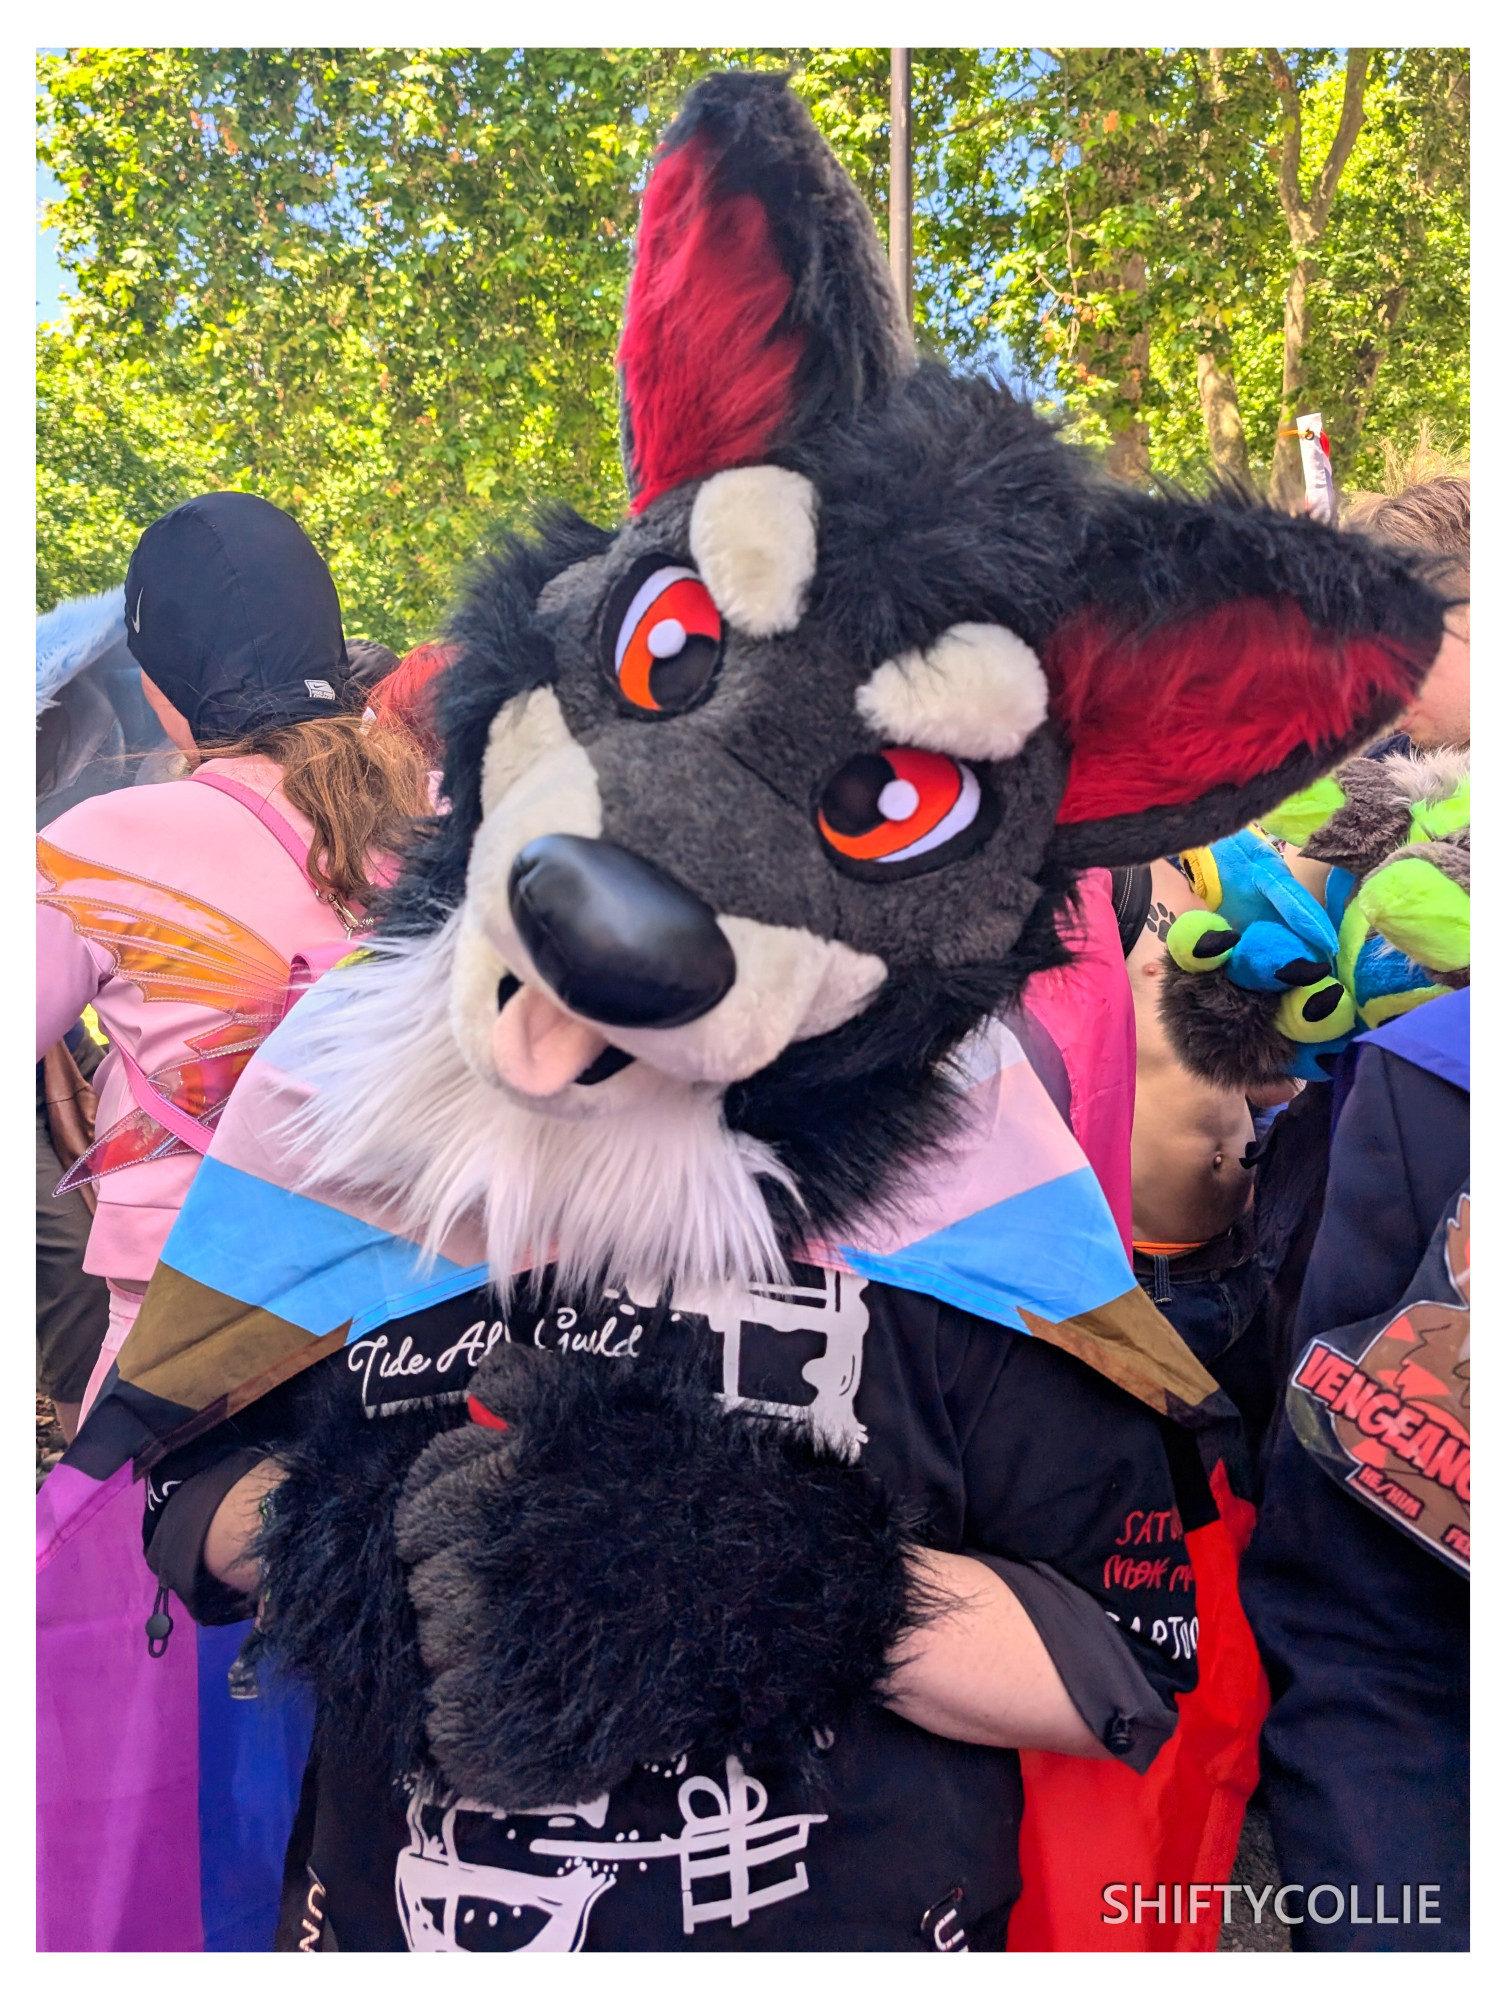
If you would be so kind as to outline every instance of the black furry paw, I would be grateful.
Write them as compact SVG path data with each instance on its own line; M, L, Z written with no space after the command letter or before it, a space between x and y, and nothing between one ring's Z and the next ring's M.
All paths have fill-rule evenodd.
M463 1416L450 1408L411 1411L378 1421L365 1420L342 1389L341 1371L326 1363L306 1384L291 1433L275 1449L287 1476L273 1492L255 1552L262 1566L265 1597L262 1628L267 1646L284 1668L307 1680L317 1697L320 1753L388 1778L404 1777L423 1764L424 1679L413 1610L395 1545L394 1514L408 1471L426 1447L469 1437L470 1427L435 1437Z
M474 1398L507 1429L476 1427L438 1439L412 1467L397 1514L397 1551L411 1567L410 1587L429 1684L426 1724L430 1753L448 1785L464 1795L514 1810L593 1798L621 1783L635 1767L693 1750L813 1767L816 1742L881 1692L892 1648L921 1619L904 1560L915 1530L874 1480L802 1429L722 1407L695 1366L650 1360L634 1365L505 1347L495 1351L473 1381Z

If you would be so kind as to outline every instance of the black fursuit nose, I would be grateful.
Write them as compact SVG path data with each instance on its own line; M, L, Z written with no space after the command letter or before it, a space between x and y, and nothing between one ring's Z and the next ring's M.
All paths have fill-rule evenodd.
M568 1009L605 1026L671 1028L699 1019L719 1002L735 983L736 958L710 907L651 863L628 851L605 842L568 835L547 835L530 842L517 856L510 875L509 900L514 924L539 973Z

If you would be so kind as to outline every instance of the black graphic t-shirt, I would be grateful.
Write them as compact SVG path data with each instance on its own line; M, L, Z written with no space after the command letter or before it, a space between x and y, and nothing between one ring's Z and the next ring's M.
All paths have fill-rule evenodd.
M642 1769L610 1795L517 1813L415 1791L405 1799L340 1769L317 1772L302 1948L352 1950L998 1950L1017 1893L1021 1779L1016 1753L941 1739L877 1707L825 1749L820 1789L805 1793L783 1772L679 1763ZM1215 1515L1193 1440L1071 1357L924 1296L802 1266L789 1290L759 1289L734 1310L698 1312L684 1300L660 1338L717 1336L721 1377L707 1388L731 1402L811 1423L928 1515L930 1545L980 1558L1002 1575L1032 1617L1076 1704L1112 1753L1142 1769L1175 1724L1174 1694L1196 1685L1197 1605L1184 1532ZM480 1292L389 1325L320 1366L343 1371L355 1412L374 1422L421 1401L464 1399L470 1372L499 1339L568 1353L580 1367L637 1356L652 1308L616 1292L591 1310L532 1305L504 1314ZM255 1410L160 1465L152 1476L147 1535L171 1533L177 1490L188 1504L232 1454L257 1450Z

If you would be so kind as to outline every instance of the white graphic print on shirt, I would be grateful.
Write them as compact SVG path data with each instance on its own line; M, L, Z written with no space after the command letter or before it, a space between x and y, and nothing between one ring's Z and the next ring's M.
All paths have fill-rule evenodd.
M811 1826L825 1822L824 1814L800 1813L765 1819L768 1791L729 1756L723 1785L700 1773L687 1776L678 1788L679 1830L656 1839L641 1839L637 1829L604 1836L610 1798L508 1815L467 1799L435 1804L416 1788L408 1808L410 1843L397 1860L396 1883L398 1907L410 1951L448 1952L477 1950L574 1951L583 1950L591 1908L629 1866L645 1873L653 1862L678 1860L684 1932L710 1921L744 1925L755 1910L806 1892L808 1877L804 1862L754 1889L750 1877L806 1847ZM519 1852L562 1863L552 1875L467 1857L466 1821L473 1816L486 1824L486 1848L494 1852L499 1834L518 1840L519 1822L544 1818L556 1837L523 1831Z
M868 1434L855 1415L854 1403L861 1376L864 1337L870 1322L863 1296L865 1283L833 1269L801 1267L811 1281L780 1288L755 1285L743 1299L727 1302L680 1300L681 1314L702 1316L722 1341L723 1377L721 1399L728 1408L745 1408L767 1415L806 1420L829 1445L855 1461ZM824 1338L824 1351L803 1363L799 1376L816 1391L813 1402L784 1402L746 1394L743 1361L744 1336L767 1333L818 1334Z
M664 1777L684 1777L677 1794L679 1831L648 1839L637 1829L604 1835L610 1799L509 1814L472 1800L436 1801L416 1790L408 1808L409 1842L396 1863L396 1900L410 1951L580 1951L593 1907L627 1865L645 1873L654 1862L678 1861L684 1932L715 1921L741 1927L757 1910L806 1892L810 1883L802 1861L770 1880L767 1869L806 1847L812 1825L825 1823L825 1814L802 1813L766 1818L768 1790L729 1756L722 1781L686 1771L686 1759ZM681 1299L671 1319L703 1318L722 1343L720 1400L727 1406L807 1423L833 1447L856 1460L868 1436L854 1409L869 1318L862 1282L837 1271L802 1267L789 1287L756 1287L741 1299ZM543 1314L535 1324L471 1328L483 1355L498 1339L583 1354L637 1354L636 1333L651 1305L623 1294L610 1297L604 1325L588 1329L570 1307ZM550 1874L492 1861L502 1839L519 1841L518 1854L558 1865ZM525 1823L547 1821L541 1836Z

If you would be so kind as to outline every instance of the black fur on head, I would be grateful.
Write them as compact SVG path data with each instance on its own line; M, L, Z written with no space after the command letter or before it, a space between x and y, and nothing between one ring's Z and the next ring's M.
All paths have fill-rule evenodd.
M877 241L860 202L780 79L710 78L667 139L646 199L621 360L634 421L632 518L613 535L557 509L479 568L451 631L461 650L442 695L449 816L430 823L389 904L386 935L434 946L403 991L449 1024L445 1118L429 1119L418 1079L378 1115L359 1076L333 1156L351 1166L365 1130L418 1128L433 1159L461 1129L475 1158L490 1090L504 1166L533 1145L518 1116L595 1128L624 1159L655 1116L732 1164L717 1199L732 1262L768 1224L762 1205L739 1206L753 1176L787 1250L804 1230L829 1235L900 1196L955 1131L958 1097L947 1058L1036 971L1065 960L1057 925L1078 870L1135 863L1224 836L1354 747L1412 694L1441 635L1440 602L1398 555L1220 489L1205 499L1138 493L1107 480L999 383L910 362ZM458 1187L467 1169L455 1142L435 1180ZM622 1184L653 1185L655 1141ZM599 1205L589 1261L611 1256ZM722 351L704 352L707 326L727 328Z
M410 1572L429 1687L427 1730L432 1757L452 1790L513 1810L591 1799L623 1782L635 1767L693 1753L784 1764L813 1778L821 1734L840 1729L883 1691L895 1646L934 1609L911 1582L905 1555L920 1530L873 1478L800 1428L724 1408L707 1393L706 1357L649 1355L639 1363L573 1360L504 1344L476 1372L473 1394L509 1428L472 1427L440 1438L412 1468L398 1515L398 1549Z
M791 339L800 346L785 417L767 443L772 446L847 417L889 389L914 364L914 350L869 213L783 73L742 71L707 76L691 93L661 143L659 160L697 150L705 161L699 200L713 238L726 204L751 195L765 214L788 285L787 296L765 335L770 343ZM621 356L623 457L630 487L636 493L643 484L634 447L634 396L663 392L657 378L663 361L649 350L638 366L630 333ZM680 347L694 338L694 327L682 321L673 329ZM669 329L656 323L652 331L662 339Z
M1015 632L1039 653L1076 602L1083 583L1078 559L1098 483L1087 461L1065 451L1051 422L1037 415L992 376L959 377L926 362L881 401L871 403L848 423L773 454L776 461L808 477L821 495L821 550L805 613L851 661L867 669L932 641L951 626L971 621L995 622Z

